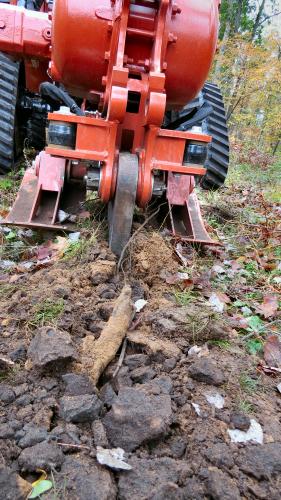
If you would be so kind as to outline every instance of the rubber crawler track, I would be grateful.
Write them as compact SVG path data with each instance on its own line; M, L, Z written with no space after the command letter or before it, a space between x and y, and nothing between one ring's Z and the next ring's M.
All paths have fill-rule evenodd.
M14 135L15 125L16 109L18 85L19 73L19 62L15 61L7 55L0 52L0 173L4 173L8 172L13 168L14 160Z
M26 129L26 134L28 141L28 145L35 148L36 150L40 151L44 148L46 144L45 137L45 131L47 123L47 113L33 112L27 122Z
M207 173L203 178L201 184L204 189L211 190L217 189L223 185L227 175L229 163L229 143L228 130L223 99L220 89L216 84L206 83L202 90L204 100L211 104L214 110L212 114L205 120L205 131L214 137L211 144L209 147L209 151L207 161L205 165L207 169Z

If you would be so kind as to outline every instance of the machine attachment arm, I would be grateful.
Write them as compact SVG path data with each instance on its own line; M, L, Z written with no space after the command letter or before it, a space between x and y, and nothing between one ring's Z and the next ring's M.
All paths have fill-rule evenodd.
M48 17L48 14L29 10L20 7L16 7L12 5L0 4L0 51L10 53L19 56L29 56L42 59L50 59L51 55L50 49L51 43L51 22Z

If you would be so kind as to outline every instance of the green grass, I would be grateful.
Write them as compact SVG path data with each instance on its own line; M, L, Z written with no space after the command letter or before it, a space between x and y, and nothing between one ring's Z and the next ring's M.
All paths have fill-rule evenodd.
M209 341L209 344L216 346L223 350L227 350L230 349L231 345L231 342L227 340L213 340Z
M180 291L175 291L174 294L177 304L181 306L185 306L189 304L197 295L191 288L190 290Z
M248 414L252 414L254 411L254 407L250 402L245 399L239 399L237 405L239 410L244 413Z
M13 183L10 179L6 178L2 179L0 179L0 190L3 191L10 191L13 187Z
M75 242L70 242L70 243L64 253L63 260L66 261L75 260L79 260L82 258L86 258L88 254L91 249L97 242L97 231L99 230L95 230L91 236L87 239L82 237L79 241Z
M239 378L239 383L242 390L243 391L249 394L253 394L253 393L257 392L259 383L258 380L252 378L246 373L242 373Z
M281 184L281 159L276 157L276 162L266 168L262 168L258 166L255 166L243 163L239 164L233 161L230 167L227 182L228 185L234 184L238 185L251 184L260 184L266 186L266 187L272 185L277 189L277 184Z
M51 325L55 324L57 320L63 312L65 304L63 298L55 302L50 299L46 299L46 300L36 305L33 310L33 316L30 321L29 324L36 327L42 326Z

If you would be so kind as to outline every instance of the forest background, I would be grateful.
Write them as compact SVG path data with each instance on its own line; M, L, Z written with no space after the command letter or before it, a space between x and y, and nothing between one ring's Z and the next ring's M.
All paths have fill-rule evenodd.
M235 154L235 162L256 165L262 168L274 163L280 168L281 144L281 0L222 0L221 9L221 18L219 40L219 49L210 79L216 82L221 88L224 95L227 118L231 136L232 149Z

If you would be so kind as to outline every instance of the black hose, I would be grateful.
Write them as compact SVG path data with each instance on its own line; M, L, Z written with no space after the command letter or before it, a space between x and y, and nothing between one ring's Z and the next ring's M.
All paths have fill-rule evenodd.
M60 88L49 82L45 82L40 85L39 90L41 95L46 101L50 100L53 102L57 102L66 106L69 107L71 112L79 116L84 116L85 114L81 109L76 103L72 97L70 97L68 93Z

